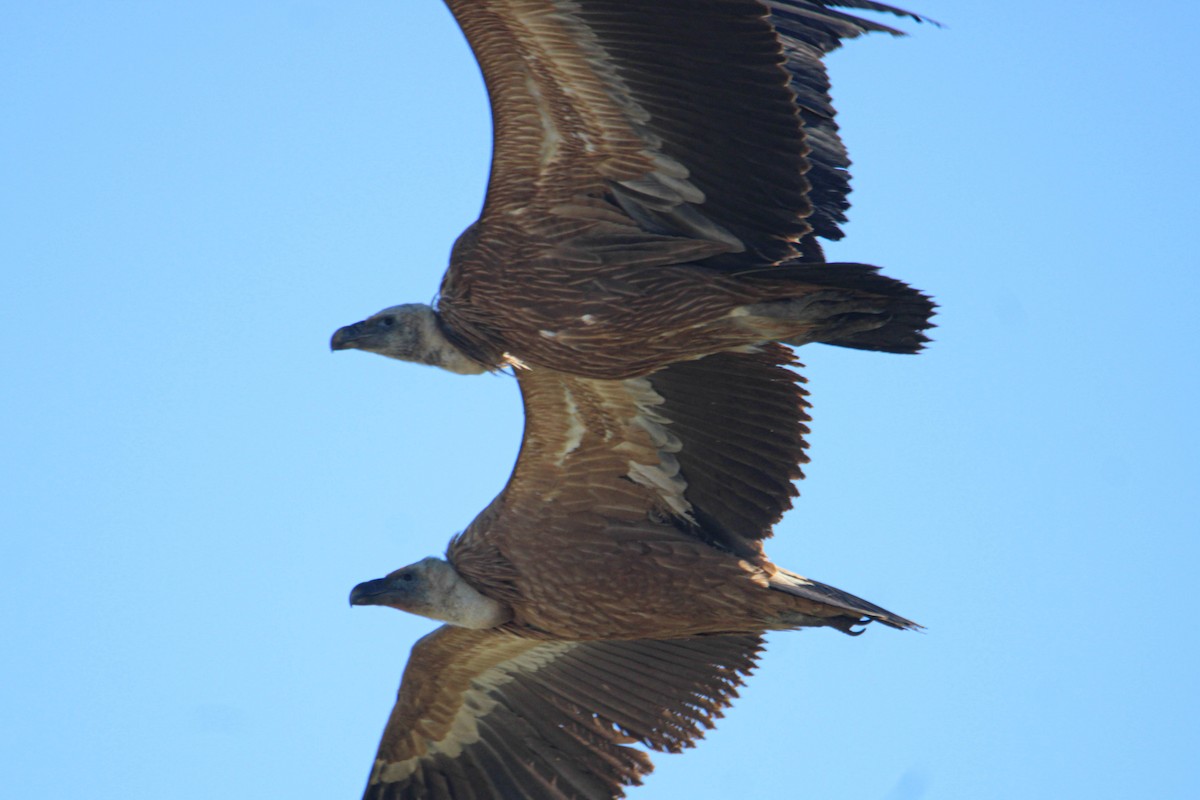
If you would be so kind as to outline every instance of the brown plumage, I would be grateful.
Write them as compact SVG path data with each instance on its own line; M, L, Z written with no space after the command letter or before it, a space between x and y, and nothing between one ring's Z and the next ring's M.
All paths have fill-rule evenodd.
M843 14L831 5L906 13L864 0L447 0L478 59L491 98L495 145L483 215L456 242L436 307L398 305L336 332L332 344L473 373L519 363L594 378L620 379L649 373L670 363L773 339L799 345L811 341L893 352L917 352L934 307L924 295L864 264L825 264L818 238L839 239L848 190L848 160L838 135L821 58L844 39L890 28Z
M689 746L713 724L753 666L762 641L758 634L742 634L663 641L542 642L497 631L469 630L446 625L420 640L414 650L369 779L366 797L378 800L447 800L461 797L502 800L616 797L653 768L645 753L627 745L637 741L659 751L677 752Z
M625 745L638 740L654 749L674 751L695 741L734 695L733 689L750 669L763 631L825 625L847 632L874 620L901 629L916 625L867 601L775 566L763 553L762 541L789 505L804 457L807 403L787 347L771 344L673 365L644 377L611 382L536 369L518 371L526 415L526 430L517 464L505 490L449 546L446 560L428 559L354 588L351 603L392 606L451 623L417 644L367 787L366 798L610 798L650 770L649 761Z

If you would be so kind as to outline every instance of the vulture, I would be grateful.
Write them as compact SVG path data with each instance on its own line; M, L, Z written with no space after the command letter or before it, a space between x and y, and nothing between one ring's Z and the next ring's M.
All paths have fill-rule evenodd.
M822 55L867 31L901 32L834 9L838 6L919 17L870 0L446 0L479 62L491 101L495 143L483 214L457 238L435 305L395 305L334 333L333 349L358 349L469 374L522 365L613 381L639 376L679 361L773 340L796 345L813 342L903 354L921 350L934 306L925 295L865 264L825 263L819 239L839 239L847 205L849 160L837 132Z
M920 626L869 602L775 565L763 553L762 541L790 504L805 456L806 402L790 349L775 342L673 364L646 376L610 381L533 368L519 374L527 424L519 456L507 486L448 547L444 558L427 558L352 589L350 604L388 606L447 623L415 644L368 780L365 800L476 798L480 800L591 800L619 797L653 768L646 753L631 744L674 753L695 743L736 695L736 688L754 665L764 631L826 626L851 634L870 621L905 630Z
M849 160L837 134L822 57L848 39L870 31L901 32L836 7L920 17L870 0L446 0L480 63L492 104L495 152L483 213L456 241L435 305L395 305L333 334L332 349L358 349L472 375L513 366L525 407L525 434L513 473L503 491L449 544L444 558L425 559L353 588L351 604L393 607L446 623L415 644L368 780L365 799L618 798L653 768L643 748L674 753L693 744L719 717L755 664L765 631L824 626L855 634L868 622L909 630L918 625L863 599L774 565L761 544L790 505L805 457L807 403L789 346L814 342L909 354L922 348L935 306L924 294L864 264L825 262L819 239L839 239L847 205Z

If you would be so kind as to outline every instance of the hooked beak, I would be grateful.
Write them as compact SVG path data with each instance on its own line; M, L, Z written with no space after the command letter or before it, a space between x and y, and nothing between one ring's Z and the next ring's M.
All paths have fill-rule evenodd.
M332 351L360 348L360 343L369 336L371 332L367 330L367 321L363 321L337 329L331 338L330 345Z
M353 588L349 597L350 606L363 605L389 605L388 600L395 596L395 591L388 577L362 582Z

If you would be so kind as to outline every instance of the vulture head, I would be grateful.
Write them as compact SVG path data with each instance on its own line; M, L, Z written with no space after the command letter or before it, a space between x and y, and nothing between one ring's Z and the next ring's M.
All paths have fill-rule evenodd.
M496 627L511 619L512 611L507 605L482 595L465 581L447 560L430 557L408 566L397 570L382 578L361 583L353 588L349 599L351 605L380 605L394 608L466 628L482 629Z
M426 304L404 304L387 308L359 322L338 329L331 338L331 350L360 349L400 360L437 366L459 374L479 374L485 372L486 368L469 358L450 342L441 331L435 311Z

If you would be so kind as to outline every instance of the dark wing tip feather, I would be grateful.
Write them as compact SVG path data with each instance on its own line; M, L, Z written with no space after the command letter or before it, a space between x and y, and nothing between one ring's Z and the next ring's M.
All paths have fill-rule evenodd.
M800 243L799 249L802 260L822 261L821 249L815 237L836 241L842 237L841 224L847 221L846 213L850 205L847 199L850 190L849 157L839 135L823 56L837 49L844 40L875 32L905 37L906 32L878 22L838 11L835 7L877 12L937 25L935 21L906 10L868 0L832 0L764 0L770 11L772 23L780 39L808 146L810 169L806 176L811 185L809 196L813 209L808 221L813 230Z
M869 32L880 32L898 36L906 36L906 32L872 20L837 11L838 8L875 12L939 27L944 27L941 23L929 17L901 8L868 0L762 0L770 8L773 18L777 15L786 19L797 20L814 20L839 31L840 38L849 38Z
M868 0L833 0L829 5L846 8L853 8L884 13L899 17L906 17L918 23L932 24L937 27L945 27L939 22L929 17L904 9Z

